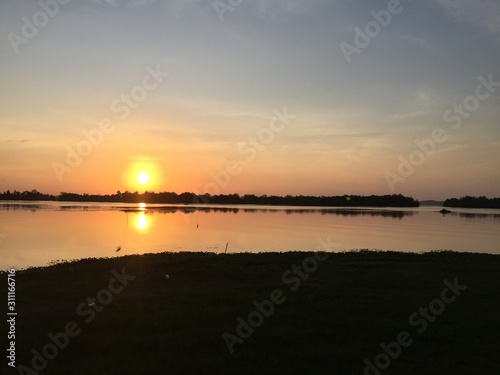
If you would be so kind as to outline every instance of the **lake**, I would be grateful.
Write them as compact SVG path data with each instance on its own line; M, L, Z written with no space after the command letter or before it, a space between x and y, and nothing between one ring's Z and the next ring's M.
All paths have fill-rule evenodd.
M0 269L46 265L50 262L94 257L111 257L132 254L187 251L224 253L227 249L228 253L245 252L314 251L318 245L318 238L329 239L336 244L334 251L361 249L393 250L411 252L447 250L500 254L500 209L451 209L452 213L444 215L438 212L442 207L395 208L337 207L220 206L141 204L46 202L24 202L2 201L0 205Z

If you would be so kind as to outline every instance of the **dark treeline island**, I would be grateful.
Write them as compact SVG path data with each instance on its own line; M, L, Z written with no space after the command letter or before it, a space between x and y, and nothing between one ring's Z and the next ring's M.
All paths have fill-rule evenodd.
M0 194L0 200L49 201L74 202L110 202L139 203L176 204L200 204L243 205L247 204L256 205L310 206L355 207L416 207L420 205L419 201L411 197L406 197L400 194L361 196L357 195L327 196L287 196L265 195L258 196L251 194L242 195L236 194L228 194L212 195L208 194L200 195L189 192L178 194L174 192L151 192L147 191L143 193L133 192L118 192L114 194L99 195L62 192L58 195L45 194L34 190L21 192L16 190L12 191L8 190ZM447 207L480 208L500 208L500 198L494 198L466 196L459 198L450 198L445 200L442 206ZM434 201L425 201L423 203L430 202ZM436 205L441 202L436 201Z
M489 198L483 196L479 197L466 196L458 199L456 198L447 199L443 204L444 207L452 207L473 208L500 208L500 198L493 198L489 199Z
M349 195L337 196L283 196L267 195L257 196L252 194L242 195L237 194L219 195L198 195L188 192L179 194L172 192L151 192L137 193L126 192L107 195L94 195L63 192L58 195L43 194L35 190L21 192L17 191L0 193L0 200L50 201L93 202L159 203L174 204L230 204L239 205L243 204L262 205L307 206L337 206L344 207L352 206L381 207L418 207L420 202L411 197L406 197L400 194L378 196L374 195L368 196Z

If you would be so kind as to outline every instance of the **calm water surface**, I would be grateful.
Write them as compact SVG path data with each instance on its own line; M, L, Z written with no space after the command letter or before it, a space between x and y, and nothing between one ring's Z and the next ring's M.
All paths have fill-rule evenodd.
M173 251L193 251L224 252L228 242L228 252L303 251L314 251L318 244L317 238L330 236L332 242L337 243L336 251L359 249L394 250L412 252L445 249L459 251L482 252L500 254L500 210L466 209L452 209L452 213L444 216L438 212L442 207L398 208L330 208L253 206L201 207L177 205L50 203L44 202L0 202L0 269L47 265L51 261ZM116 252L118 245L122 250Z

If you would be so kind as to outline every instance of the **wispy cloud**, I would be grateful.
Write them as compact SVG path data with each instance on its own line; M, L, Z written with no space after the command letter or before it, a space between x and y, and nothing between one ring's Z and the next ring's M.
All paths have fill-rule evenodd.
M453 152L457 150L464 150L469 149L472 147L470 145L458 144L449 144L451 145L447 145L443 146L436 150L436 152L440 153L449 152Z
M434 0L440 5L444 7L449 15L454 18L458 22L478 26L486 30L497 37L500 42L500 3L496 0Z
M389 119L398 121L399 120L404 120L425 115L425 112L423 111L411 111L413 112L400 113L396 113L389 116Z
M137 6L144 5L156 2L158 0L91 0L95 3L106 4L115 6L118 5Z
M184 9L190 6L195 5L199 5L196 3L199 3L204 0L173 0L167 4L167 8L177 17L179 17L179 16Z
M241 7L237 5L231 5L231 2L222 0L221 3L233 7L238 7L240 11L260 18L264 18L272 20L276 19L283 15L308 11L312 11L322 4L331 5L332 1L324 0L260 0L244 1L240 3ZM213 11L212 6L218 1L210 0L172 0L168 5L175 15L178 17L183 10L193 6L202 7L208 7ZM95 1L104 1L114 3L120 0L94 0ZM131 0L122 0L120 1L133 1Z
M402 35L398 34L396 37L400 40L406 43L412 44L421 48L429 49L433 47L432 46L426 39L419 37L411 35Z
M269 18L273 19L284 13L303 12L322 4L327 3L332 3L332 1L326 2L323 0L311 0L307 1L303 0L257 0L252 4L257 8L258 16L264 18Z
M302 131L288 137L287 140L290 144L331 144L341 142L348 142L349 144L353 144L361 142L364 140L370 140L379 139L388 134L387 132L379 131L350 132L346 132L324 129L312 129Z

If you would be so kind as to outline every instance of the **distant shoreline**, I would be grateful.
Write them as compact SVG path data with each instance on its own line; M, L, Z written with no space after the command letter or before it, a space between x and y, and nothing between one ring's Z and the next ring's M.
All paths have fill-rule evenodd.
M80 194L63 192L57 196L42 193L33 190L21 192L17 191L0 193L0 200L46 201L63 202L126 203L180 204L192 204L247 205L292 206L344 207L419 207L419 202L412 197L406 197L402 195L373 195L367 196L353 195L331 196L287 196L265 195L258 196L251 194L240 196L239 194L215 195L206 194L198 195L191 192L186 192L179 194L172 192L146 192L141 194L137 192L119 192L109 195L100 195Z
M251 194L242 195L236 194L222 194L216 195L204 194L200 195L190 192L178 194L174 192L147 192L142 193L134 192L123 192L118 191L114 194L103 195L97 194L82 194L63 192L57 196L41 193L36 190L20 192L8 190L0 194L0 201L36 201L59 202L114 203L180 204L191 205L195 204L200 205L211 204L224 205L298 206L309 207L399 207L403 208L425 206L468 208L487 208L500 209L500 198L475 197L467 196L459 198L449 198L444 201L430 200L424 200L420 201L412 197L407 197L400 194L384 195L371 195L367 196L359 195L315 196L288 196L264 195L258 196Z

